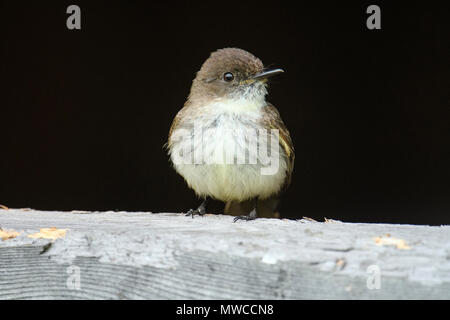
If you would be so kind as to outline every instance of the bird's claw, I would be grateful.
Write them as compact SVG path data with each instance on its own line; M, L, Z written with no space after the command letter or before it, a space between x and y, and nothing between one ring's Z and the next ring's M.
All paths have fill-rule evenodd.
M243 220L248 221L255 220L257 217L256 210L254 210L247 215L237 216L233 219L233 222L235 222L239 220Z
M192 218L194 218L194 214L195 215L203 216L205 213L205 211L200 209L191 209L184 215L187 216L192 216Z

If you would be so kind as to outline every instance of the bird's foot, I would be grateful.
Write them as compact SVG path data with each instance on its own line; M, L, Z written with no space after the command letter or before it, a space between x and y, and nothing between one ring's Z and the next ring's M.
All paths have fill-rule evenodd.
M193 219L195 214L196 215L203 216L205 214L205 210L196 209L194 210L195 209L191 209L184 215L187 216L192 216Z
M198 215L203 216L206 212L206 206L207 200L205 200L198 208L194 210L195 209L191 209L184 215L187 216L192 216L193 219L194 217L194 215Z
M253 209L248 215L236 216L233 221L234 222L238 221L239 220L244 220L246 221L255 220L257 217L256 209Z

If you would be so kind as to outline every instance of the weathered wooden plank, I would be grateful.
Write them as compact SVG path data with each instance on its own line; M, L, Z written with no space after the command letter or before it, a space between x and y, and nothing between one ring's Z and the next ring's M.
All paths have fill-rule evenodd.
M0 211L0 227L22 231L16 238L0 241L0 299L255 299L450 299L450 227L374 224L355 224L336 222L323 223L300 220L259 219L255 221L232 223L232 217L219 215L189 218L181 214L132 212L52 212L12 209ZM27 236L47 227L68 228L65 237L55 240L31 238ZM79 270L79 288L73 274L67 272Z

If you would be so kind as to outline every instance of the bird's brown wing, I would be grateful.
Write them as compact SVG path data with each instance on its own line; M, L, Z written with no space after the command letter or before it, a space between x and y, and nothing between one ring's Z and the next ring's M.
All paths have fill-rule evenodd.
M171 141L170 136L171 138L172 133L175 129L177 126L179 121L179 117L176 116L173 120L171 126L169 130L168 139L167 143L163 146L166 148L171 148Z
M280 115L278 111L272 104L268 103L265 107L265 112L263 117L263 121L266 128L274 129L278 129L279 132L280 146L285 153L288 165L287 170L286 178L284 188L289 186L294 165L294 161L295 157L294 148L289 132L287 128L283 122Z
M186 108L184 106L182 109L178 111L172 122L170 129L169 128L168 140L166 144L163 146L167 149L169 149L172 147L171 142L172 144L171 137L171 136L174 130L177 129L180 124L180 121L182 118Z

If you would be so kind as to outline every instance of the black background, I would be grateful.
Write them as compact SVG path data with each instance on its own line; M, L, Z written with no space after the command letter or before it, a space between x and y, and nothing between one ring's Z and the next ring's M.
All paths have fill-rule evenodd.
M268 98L279 110L291 133L296 149L296 160L291 188L283 195L280 207L282 216L294 218L305 216L321 220L325 217L347 221L438 224L450 224L450 164L449 41L447 8L427 2L384 3L380 1L306 4L298 3L221 1L205 3L65 1L50 3L3 1L0 10L1 59L0 134L0 203L12 207L30 207L38 209L136 210L159 212L178 212L197 206L199 202L169 164L164 148L171 121L187 97L192 79L210 52L223 47L240 47L260 57L265 64L282 68L287 72L272 82ZM74 3L81 7L82 30L72 32L66 28L66 7ZM366 9L371 3L381 6L382 30L368 30Z

